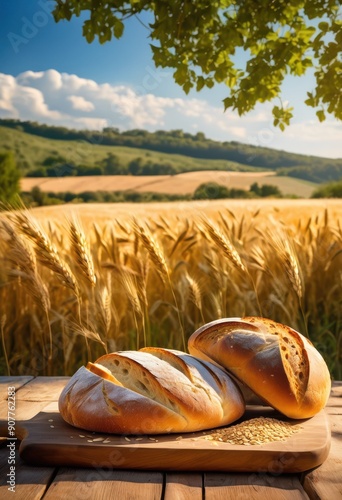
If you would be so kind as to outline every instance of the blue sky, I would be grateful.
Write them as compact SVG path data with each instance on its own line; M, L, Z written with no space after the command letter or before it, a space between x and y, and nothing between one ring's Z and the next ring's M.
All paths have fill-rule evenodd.
M271 104L258 105L255 111L243 117L231 112L223 112L222 99L228 95L227 89L223 86L186 95L173 81L171 69L155 69L149 45L148 30L135 17L127 23L123 38L101 45L96 40L90 45L82 36L82 18L73 18L71 22L55 23L50 13L54 4L53 0L2 0L0 6L0 117L10 117L78 128L101 128L105 126L115 126L121 129L142 128L149 130L168 129L180 129L192 133L203 131L207 137L223 141L231 140L305 154L330 157L342 157L342 125L331 117L320 125L313 111L303 104L307 91L313 88L312 76L287 79L283 89L283 99L296 108L293 124L283 133L272 126ZM140 18L145 24L148 19Z

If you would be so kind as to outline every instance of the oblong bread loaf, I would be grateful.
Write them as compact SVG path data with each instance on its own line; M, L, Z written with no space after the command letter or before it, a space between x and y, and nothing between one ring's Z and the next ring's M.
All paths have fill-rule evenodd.
M191 335L188 341L189 352L195 356L216 363L224 368L268 404L281 412L288 417L298 419L311 417L317 413L326 405L331 387L331 380L328 368L322 356L307 338L291 328L287 326L265 318L251 317L242 318L227 318L214 321L201 327Z
M157 348L145 348L138 351L125 351L104 355L95 362L81 368L73 375L61 394L59 400L59 410L64 420L74 426L92 431L125 434L152 434L196 431L226 425L241 417L245 409L245 404L241 393L237 385L225 371L211 363L196 358L183 352Z

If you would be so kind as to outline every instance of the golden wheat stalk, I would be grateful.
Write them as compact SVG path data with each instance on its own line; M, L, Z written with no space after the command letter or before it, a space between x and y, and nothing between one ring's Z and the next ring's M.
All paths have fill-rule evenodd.
M137 290L137 286L133 277L130 273L121 272L120 275L120 281L126 293L128 299L135 313L142 317L142 309L141 304Z
M170 272L162 250L152 235L150 229L146 229L136 221L134 217L132 226L135 234L138 235L143 245L147 251L163 283L167 282L169 285L177 311L178 320L181 331L183 347L184 351L186 348L184 328L180 312L177 299L171 280Z
M243 263L238 252L227 236L222 233L218 226L211 222L206 218L202 217L201 222L204 229L210 238L230 261L235 268L243 272L243 273L247 273L247 268Z
M7 260L17 269L11 269L8 274L19 278L26 287L35 302L44 312L46 316L49 340L49 353L48 357L49 369L52 361L52 334L49 316L50 302L49 292L46 286L43 282L37 271L36 261L31 249L16 233L11 225L6 220L2 220L2 226L8 236L7 243L9 247L9 251L7 254Z
M98 332L94 331L96 329L91 329L82 324L75 322L69 322L69 324L73 333L74 334L82 336L86 338L97 342L106 347L104 342L101 338Z
M96 302L98 313L100 317L100 320L103 324L106 335L108 334L110 327L112 319L111 302L111 294L106 285L96 294Z
M146 347L146 335L144 321L143 311L135 279L131 273L121 272L120 275L120 281L126 293L126 295L132 307L133 312L133 316L136 330L136 349L139 349L140 339L140 332L138 324L137 316L141 318L143 323L144 343Z
M303 297L303 288L304 288L302 275L300 267L296 253L294 247L290 242L285 232L280 233L274 232L273 234L269 232L269 237L273 246L281 260L284 266L285 271L290 283L298 298L300 302Z
M31 250L16 233L11 225L5 220L2 221L2 226L8 236L7 243L10 250L7 254L6 258L17 270L11 270L9 275L20 277L22 281L28 289L31 295L38 305L40 308L41 306L46 313L50 308L50 302L49 293L46 286L43 282L37 271L36 261L34 255Z
M225 234L223 234L221 230L206 218L202 217L202 222L204 230L201 231L208 234L211 239L222 252L228 259L236 269L246 274L253 288L257 305L259 315L262 316L262 310L255 281L254 280L248 269L242 261L240 256L238 252L232 243Z
M44 266L50 269L64 285L74 293L79 298L79 289L76 279L67 265L60 257L55 246L50 241L46 234L41 229L33 218L29 214L22 212L18 212L11 217L19 230L29 238L35 245L35 250L38 261Z
M265 255L263 250L260 245L255 245L250 249L248 253L249 263L249 267L251 267L255 269L264 273L269 273L269 267L266 261Z
M81 277L83 277L90 286L93 287L96 285L96 277L94 269L94 265L84 233L79 223L75 220L69 222L69 230L71 245L71 252L76 264L76 269L79 269Z
M133 228L134 232L140 239L143 245L147 251L151 259L154 264L156 269L163 281L169 276L169 271L163 252L149 230L140 225L136 219L133 219Z
M189 293L189 299L200 311L201 309L201 301L202 299L201 295L201 291L198 282L187 273L185 273L184 277L188 285Z

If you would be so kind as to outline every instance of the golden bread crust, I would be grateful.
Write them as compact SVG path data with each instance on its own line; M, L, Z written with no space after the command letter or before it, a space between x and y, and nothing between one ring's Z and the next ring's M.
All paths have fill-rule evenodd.
M154 348L146 348L139 351L126 351L104 355L87 367L82 367L76 372L62 392L59 401L59 410L64 420L74 426L93 431L124 434L148 434L180 432L191 432L226 425L242 416L245 406L241 392L230 376L220 368L183 352Z
M311 417L317 413L325 406L329 396L331 387L330 373L324 360L321 355L308 339L296 331L289 327L265 318L249 317L242 318L222 319L204 325L191 335L188 342L188 347L191 354L215 363L224 368L264 401L284 414L289 417L298 419Z

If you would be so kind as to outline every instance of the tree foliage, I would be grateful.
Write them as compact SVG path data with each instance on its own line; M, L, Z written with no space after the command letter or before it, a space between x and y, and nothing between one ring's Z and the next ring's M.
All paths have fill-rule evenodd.
M20 187L19 183L20 177L20 173L15 162L14 157L12 152L7 152L3 153L0 153L0 202L10 202L14 201L15 196L19 193Z
M336 182L332 182L320 187L313 193L312 198L342 198L342 178L341 180Z
M323 121L327 112L342 120L342 66L341 57L342 35L341 0L245 0L238 2L234 0L214 0L210 2L203 0L158 0L151 2L144 0L56 0L54 15L56 21L68 20L85 12L87 17L83 25L83 35L90 44L96 36L101 44L123 36L126 19L146 12L150 13L149 34L154 61L157 67L169 67L174 70L173 78L187 94L193 88L199 91L204 87L211 88L217 83L226 84L230 93L224 100L224 107L236 110L241 115L252 110L258 102L272 101L276 97L281 97L281 87L286 74L302 76L309 68L313 68L317 87L308 91L305 103L315 109L318 120ZM273 107L274 125L284 129L292 117L292 108L286 107L281 102ZM242 51L246 60L245 67L239 67L237 62Z

